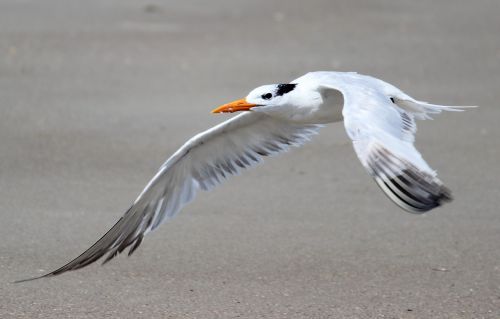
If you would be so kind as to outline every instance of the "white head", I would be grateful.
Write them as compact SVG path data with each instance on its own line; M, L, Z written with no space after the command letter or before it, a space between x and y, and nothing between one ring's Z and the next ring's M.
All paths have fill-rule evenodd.
M308 85L305 83L288 83L286 84L274 84L261 86L251 91L246 98L240 99L223 105L213 110L212 113L230 113L242 111L247 111L262 112L275 117L284 118L288 120L304 122L312 118L323 102L322 96L316 86Z
M261 106L271 106L286 105L292 100L295 95L293 91L297 88L297 84L293 83L287 84L274 84L261 86L253 90L249 93L245 99L249 103Z
M307 92L298 83L289 83L285 84L273 84L261 86L251 91L246 98L237 100L223 105L211 111L215 113L246 111L273 112L277 110L298 105L303 105L311 102L311 99L320 98L319 94L305 94L310 92Z

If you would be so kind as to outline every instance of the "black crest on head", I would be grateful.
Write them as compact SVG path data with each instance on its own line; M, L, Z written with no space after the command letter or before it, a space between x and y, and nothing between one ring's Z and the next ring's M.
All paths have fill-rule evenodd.
M279 84L277 87L276 96L281 96L291 91L295 88L297 84L287 83L289 84Z

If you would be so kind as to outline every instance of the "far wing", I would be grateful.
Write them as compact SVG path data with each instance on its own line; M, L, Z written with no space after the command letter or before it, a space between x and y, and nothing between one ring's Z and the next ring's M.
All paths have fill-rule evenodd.
M361 77L357 76L351 85L339 88L331 87L342 92L345 100L343 114L346 130L353 143L356 153L362 164L384 192L393 202L405 210L412 213L424 213L452 199L450 192L437 177L436 172L431 169L414 146L414 137L416 130L415 118L423 119L428 118L428 114L438 113L442 110L454 111L458 109L448 107L429 104L414 100L394 87L379 80L367 77Z
M108 232L92 246L78 257L62 267L43 276L32 279L52 276L87 266L106 255L105 263L130 246L129 255L138 247L146 234L155 229L163 222L175 216L181 208L192 200L199 189L209 190L223 181L231 175L239 174L242 170L262 161L263 157L270 156L286 151L292 146L299 146L316 133L321 125L301 125L278 120L261 113L246 112L232 118L208 130L193 137L163 164L158 172L145 188L130 208Z

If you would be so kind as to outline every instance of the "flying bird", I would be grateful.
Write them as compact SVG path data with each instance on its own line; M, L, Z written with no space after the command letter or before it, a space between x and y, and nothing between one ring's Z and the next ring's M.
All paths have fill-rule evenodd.
M245 169L261 162L263 158L287 151L308 141L324 124L343 120L348 135L352 141L356 153L363 166L390 200L407 212L420 214L435 208L452 199L450 193L414 146L414 136L417 129L415 120L423 120L442 111L458 111L469 106L442 106L416 100L389 83L373 77L350 72L310 72L289 83L265 85L252 90L246 97L218 107L211 113L242 112L236 116L191 138L165 162L126 212L110 230L82 254L57 270L28 280L54 276L84 267L105 256L104 264L129 247L128 255L132 254L140 245L145 235L176 215L182 207L191 201L199 190L209 191L232 175L237 175Z

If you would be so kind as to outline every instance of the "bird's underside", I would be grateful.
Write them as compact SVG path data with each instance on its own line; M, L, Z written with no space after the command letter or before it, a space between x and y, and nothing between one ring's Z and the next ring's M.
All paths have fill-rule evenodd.
M210 190L232 175L238 175L245 169L259 163L266 157L288 151L293 146L300 146L318 132L321 123L335 121L343 117L346 130L351 139L359 160L390 200L406 211L414 213L424 213L451 200L451 194L424 160L413 144L416 131L415 119L425 119L444 110L457 111L464 107L450 107L430 104L415 100L390 84L374 78L354 73L326 72L311 72L287 84L267 85L255 89L245 98L219 107L214 112L228 112L241 111L242 113L192 138L167 160L128 210L109 231L93 245L79 256L60 268L42 276L21 281L54 276L65 272L82 268L104 257L104 264L128 248L129 256L139 247L145 235L176 215L182 207L191 201L199 190ZM338 113L341 108L342 116Z

